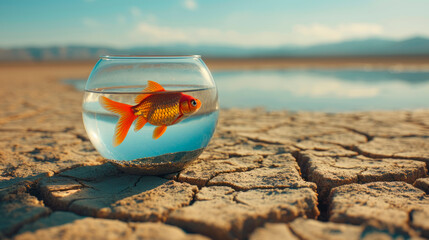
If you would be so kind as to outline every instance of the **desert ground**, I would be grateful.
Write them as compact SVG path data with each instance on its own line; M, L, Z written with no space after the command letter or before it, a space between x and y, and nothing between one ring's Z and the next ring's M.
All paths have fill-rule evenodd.
M161 176L146 176L124 173L103 159L93 148L86 135L81 118L82 92L61 83L61 79L86 79L96 61L80 62L4 62L0 63L0 183L0 239L254 239L414 239L429 238L429 110L360 112L330 114L317 112L266 111L262 109L221 109L219 123L213 139L199 158L180 172ZM321 68L354 68L428 70L429 57L381 57L377 58L278 59L204 59L211 71L226 69Z

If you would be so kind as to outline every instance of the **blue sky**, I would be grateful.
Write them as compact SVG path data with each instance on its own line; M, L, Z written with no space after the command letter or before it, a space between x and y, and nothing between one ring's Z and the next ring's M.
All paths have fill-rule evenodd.
M125 0L121 1L107 0L46 0L42 1L26 0L4 1L0 2L0 47L43 46L86 45L123 47L157 45L181 43L192 44L211 44L256 47L291 45L307 45L351 39L375 37L401 39L418 35L429 37L429 0L362 0L358 1L346 0L303 1L291 0L175 0Z

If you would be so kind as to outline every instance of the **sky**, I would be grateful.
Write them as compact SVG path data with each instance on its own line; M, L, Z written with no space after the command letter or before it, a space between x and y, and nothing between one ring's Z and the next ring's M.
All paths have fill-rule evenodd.
M46 0L40 1L28 0L0 1L0 48L9 48L29 46L37 47L75 45L116 47L151 46L173 44L208 45L226 45L248 47L272 47L288 45L309 45L354 39L377 38L404 39L416 36L429 37L429 0L312 0L180 0L115 0Z

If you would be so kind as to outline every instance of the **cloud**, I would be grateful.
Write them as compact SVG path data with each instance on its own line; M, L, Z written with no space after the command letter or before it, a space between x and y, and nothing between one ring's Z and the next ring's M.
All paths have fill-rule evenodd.
M184 0L184 7L189 10L195 10L197 8L197 4L195 0Z
M153 25L146 23L140 23L137 27L136 32L144 36L147 43L168 43L185 42L189 41L189 37L185 33L178 29L175 29L167 27L161 27Z
M213 28L194 28L190 27L182 28L174 28L163 26L161 26L147 22L140 22L131 34L134 38L145 39L140 43L149 44L183 43L194 44L226 44L242 46L261 46L278 45L283 43L287 36L283 33L269 32L260 32L244 33L232 30L224 30Z
M316 43L338 41L354 38L362 38L381 34L383 30L381 26L376 24L366 24L362 23L342 24L335 26L329 26L320 24L302 25L297 25L288 31L254 31L248 32L224 29L198 27L176 27L160 26L154 21L148 20L138 23L131 35L136 39L144 39L141 44L161 44L176 43L199 44L218 44L233 45L247 47L275 47L290 44L307 45Z
M130 8L130 12L132 16L136 17L140 17L142 14L141 10L140 9L140 8L134 6Z
M116 19L118 23L122 24L126 23L126 18L122 15L118 15Z
M92 28L100 26L100 23L97 21L91 18L83 18L82 21L83 25L87 27L91 27Z
M380 35L383 31L383 27L377 24L367 23L359 23L341 24L334 26L329 26L321 24L315 23L316 24L304 25L295 25L292 30L297 34L310 38L316 39L320 41L335 41L353 38L360 38L372 36L376 35Z

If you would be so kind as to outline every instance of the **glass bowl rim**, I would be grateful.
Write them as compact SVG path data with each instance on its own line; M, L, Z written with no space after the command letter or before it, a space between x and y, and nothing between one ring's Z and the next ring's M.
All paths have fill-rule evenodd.
M98 58L103 59L107 59L105 60L112 59L178 59L197 58L201 58L201 55L103 55Z

